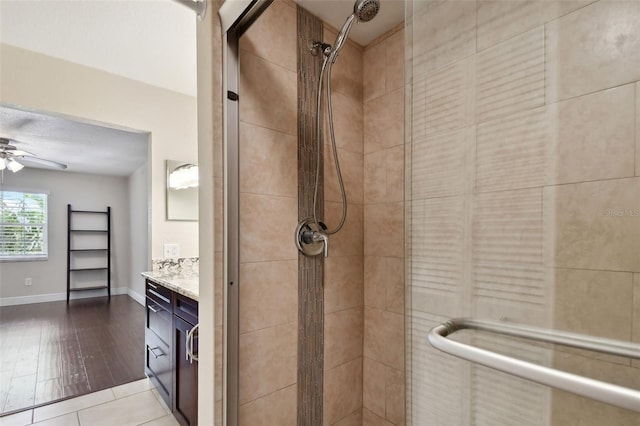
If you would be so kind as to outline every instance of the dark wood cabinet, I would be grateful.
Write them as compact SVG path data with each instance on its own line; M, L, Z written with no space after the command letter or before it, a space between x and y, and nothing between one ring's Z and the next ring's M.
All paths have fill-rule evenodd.
M145 357L145 373L150 379L165 402L171 408L172 385L172 338L173 324L172 305L171 301L172 295L171 291L159 285L147 280L145 290L146 298Z
M173 373L174 381L173 404L174 416L178 419L181 424L193 426L197 424L197 412L198 382L197 378L198 372L198 361L192 357L188 350L189 346L193 347L193 351L197 353L197 339L194 339L193 344L188 343L192 338L190 335L195 326L174 314L174 332L176 348L174 352L175 356Z
M148 279L146 283L146 318L145 341L146 348L145 365L145 372L178 421L185 426L197 425L198 351L198 302L168 289Z
M168 406L171 407L172 378L171 351L171 347L163 342L160 338L148 329L145 332L145 343L146 347L145 362L145 372L152 382L160 395Z

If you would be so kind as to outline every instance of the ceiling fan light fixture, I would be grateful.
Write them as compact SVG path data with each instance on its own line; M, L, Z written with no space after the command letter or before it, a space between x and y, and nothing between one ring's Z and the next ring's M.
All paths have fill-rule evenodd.
M0 137L0 159L4 159L4 167L9 169L14 172L20 171L24 166L24 165L15 160L18 159L26 161L28 165L34 165L31 163L36 163L51 168L63 170L67 169L67 165L55 161L42 158L34 154L17 148L12 144L15 140Z
M14 159L10 158L6 167L14 173L15 173L23 169L24 167L23 165Z
M4 170L7 166L7 163L5 159L1 157L0 158L0 171Z

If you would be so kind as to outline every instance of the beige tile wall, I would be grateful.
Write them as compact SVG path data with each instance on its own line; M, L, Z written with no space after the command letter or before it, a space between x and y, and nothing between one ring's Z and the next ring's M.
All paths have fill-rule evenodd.
M478 0L477 5L477 49L481 50L529 30L586 5L595 0L551 1L512 1Z
M638 47L638 17L640 13L640 3L633 1L604 1L599 1L545 24L546 33L547 95L550 101L578 96L640 80L640 51Z
M362 410L359 410L341 420L337 423L334 424L337 426L362 426L363 424L362 414Z
M363 425L404 425L404 231L404 78L403 73L404 51L403 47L404 35L402 29L397 29L364 49L364 60L364 236L364 304Z
M291 239L297 222L297 169L291 166L297 164L296 11L292 1L275 1L241 39L240 61L241 65L240 88L243 98L240 114L240 219L242 229L240 247L240 273L243 284L240 294L240 425L294 425L296 421L297 318L298 288L297 253ZM337 145L349 203L348 217L343 231L331 238L331 256L325 262L325 320L324 425L362 425L362 382L364 262L363 251L364 232L363 155L362 49L349 41L334 68L332 83ZM328 143L325 147L325 198L326 222L333 228L339 219L341 201L337 179L333 171L333 158ZM222 316L217 316L217 348L221 350ZM325 41L332 43L336 36L335 30L326 27ZM216 398L220 399L220 384L218 380Z
M507 320L639 342L638 276L640 265L640 185L638 181L640 158L640 3L633 1L454 1L414 2L411 32L411 110L409 115L411 154L408 158L411 196L410 251L412 353L410 414L414 424L554 424L640 424L639 415L499 375L484 369L458 367L458 374L423 341L429 327L447 317L463 315ZM639 364L626 359L567 350L554 353L495 343L505 351L513 350L532 360L638 388ZM365 142L365 201L380 202L386 194L380 188L384 155L370 155L382 146L379 136L370 150ZM368 355L367 313L382 306L381 281L382 267L365 257L365 360ZM368 130L368 113L382 109L383 101L367 108L366 101L383 97L379 45L367 48L364 59L377 83L365 93L365 137ZM364 418L380 424L382 405L372 395L382 393L382 379L369 373L375 364L365 362ZM377 218L381 209L369 216L365 207L365 235L369 236L368 217ZM440 397L442 389L451 389L446 400ZM516 410L509 401L524 401Z
M219 79L214 79L211 89L213 93L211 99L213 120L211 124L212 128L212 143L211 152L213 164L213 228L212 232L214 241L213 277L214 293L214 385L213 406L214 426L222 426L222 392L223 370L222 356L223 326L223 302L222 295L224 283L223 278L223 214L224 210L223 195L223 139L222 128L223 114L222 79L220 74ZM198 28L207 38L212 37L213 61L211 65L211 70L222 70L222 58L223 54L222 37L220 29L214 19L211 29L213 35L209 36L208 29L203 25ZM211 12L217 12L222 2L216 1L209 4ZM199 146L199 156L207 149ZM207 137L201 133L200 137ZM206 371L201 370L203 376ZM202 36L199 32L198 37Z
M240 104L240 279L242 283L240 294L240 375L239 379L240 425L295 425L297 401L297 332L298 278L297 251L291 239L297 223L297 128L296 13L295 4L276 0L240 39L240 92L243 100Z
M360 412L362 405L362 358L359 357L337 367L329 369L325 369L324 374L323 407L323 424L328 425L333 425L343 420Z
M330 237L330 256L325 261L324 379L323 425L340 425L361 424L362 400L362 363L364 324L363 299L364 284L363 273L364 264L363 249L364 232L363 181L363 113L362 94L363 52L361 47L349 41L345 45L332 71L332 99L336 144L348 202L347 220L342 230ZM325 222L331 230L339 223L342 210L341 197L334 166L328 128L325 122L324 171ZM325 25L324 30L324 42L333 44L337 35L335 30Z
M555 315L555 328L626 341L631 340L633 324L633 302L634 298L633 279L633 274L625 272L618 272L556 268Z
M636 98L636 161L635 166L636 176L640 176L640 81L636 85L636 90L635 94Z
M618 328L614 334L638 341L640 308L638 272L638 222L632 217L594 216L592 212L623 208L634 212L640 166L640 89L636 43L639 7L631 2L542 2L446 1L427 6L414 35L413 95L425 100L413 104L413 155L412 159L414 214L439 227L452 217L449 228L425 227L423 238L439 243L458 240L458 249L439 253L450 256L450 261L433 264L435 246L425 245L425 268L439 271L411 296L428 311L457 312L470 304L468 291L430 303L471 278L475 279L476 313L494 317L507 313L512 318L543 323L553 314L555 327L596 334L611 332L585 310L599 306L599 315L609 312L630 326ZM334 70L334 103L339 152L350 204L347 226L332 241L332 256L326 261L325 424L404 425L403 310L403 126L402 31L396 31L363 50L349 43ZM295 38L295 14L290 3L277 1L247 36L242 48L246 87L256 87L265 74L274 79L273 90L254 90L242 116L243 202L248 213L263 207L280 230L261 242L276 241L264 251L253 238L244 241L242 274L259 277L242 301L257 308L243 316L243 344L251 347L270 334L294 327L297 298L287 301L285 309L274 309L259 300L288 300L295 285L293 254L277 236L286 233L295 189L291 163L295 158L295 99L287 95L295 92L295 55L263 44L289 46ZM250 424L265 424L258 417L281 425L295 422L295 377L285 370L273 377L254 378L240 417ZM481 247L513 247L481 220L482 204L501 213L502 228L532 232L532 243L519 239L523 250L487 251ZM534 281L540 290L523 292L523 301L548 303L550 290L555 292L554 314L538 309L528 313L513 305L498 303L516 282L529 289ZM555 392L552 421L559 425L575 409L581 419L584 401ZM326 215L330 226L340 216L339 191L330 167L326 167ZM605 56L593 40L610 41L605 34L592 34L593 22L617 22L619 44ZM606 406L607 418L635 421L635 417ZM281 293L269 291L282 276L288 277ZM282 345L273 345L269 353L279 359ZM333 42L336 33L327 27L325 41ZM511 275L507 284L495 280L507 271ZM282 109L263 108L276 98ZM533 215L528 222L517 223L523 212ZM560 362L575 366L585 361L579 358ZM515 197L492 192L516 189ZM246 359L248 372L261 362ZM325 162L331 166L330 149L325 146ZM570 408L560 411L556 408L568 401ZM247 230L255 221L245 215ZM605 286L613 286L620 291L610 294ZM274 340L286 339L287 333L278 333ZM637 375L637 362L628 371ZM275 161L280 167L264 167Z
M552 425L570 425L577 424L589 426L595 426L609 424L614 424L618 426L630 426L637 425L640 418L637 412L621 409L572 394L560 391L553 390ZM585 376L635 389L640 388L640 375L637 368L619 364L568 353L557 353L554 361L555 367L571 373Z
M634 274L633 293L633 301L632 338L632 342L640 343L640 274ZM632 360L632 365L640 369L640 360Z
M261 398L256 399L240 406L239 415L239 425L296 425L296 417L297 387L295 384L275 391Z

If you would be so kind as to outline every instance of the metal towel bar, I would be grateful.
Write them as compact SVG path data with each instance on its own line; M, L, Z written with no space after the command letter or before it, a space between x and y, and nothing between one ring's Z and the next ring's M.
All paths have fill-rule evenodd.
M430 344L437 349L448 354L510 374L542 384L560 389L633 411L640 412L640 391L608 383L524 361L445 338L459 330L472 329L496 333L531 340L568 346L615 355L640 359L640 345L627 342L513 324L460 318L449 320L431 329L427 337Z

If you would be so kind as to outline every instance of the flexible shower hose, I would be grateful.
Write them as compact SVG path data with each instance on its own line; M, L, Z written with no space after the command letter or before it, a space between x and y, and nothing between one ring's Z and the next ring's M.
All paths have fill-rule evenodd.
M327 107L330 136L335 168L341 193L342 203L342 214L340 222L335 229L323 231L327 235L331 235L336 233L341 230L345 222L347 213L347 199L340 167L336 145L334 128L331 95L331 70L335 55L332 53L325 57L321 70L318 86L317 95L316 124L317 156L315 181L313 203L313 220L318 227L324 228L317 219L317 202L321 161L320 154L322 151L322 123L321 119L322 93L322 89L325 72L327 76Z

